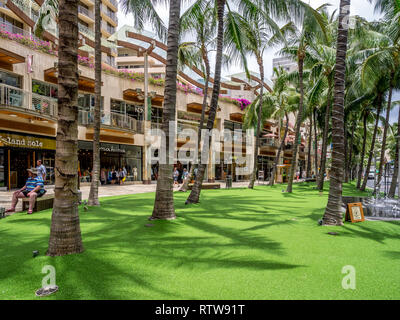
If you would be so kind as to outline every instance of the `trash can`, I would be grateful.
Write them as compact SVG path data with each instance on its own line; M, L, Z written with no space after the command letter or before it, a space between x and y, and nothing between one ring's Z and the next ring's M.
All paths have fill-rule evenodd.
M231 175L227 175L226 178L226 188L232 188L232 177Z

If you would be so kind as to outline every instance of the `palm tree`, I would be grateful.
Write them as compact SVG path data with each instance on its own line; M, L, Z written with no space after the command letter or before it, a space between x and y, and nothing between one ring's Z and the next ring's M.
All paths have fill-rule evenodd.
M217 18L216 16L215 7L213 7L211 2L209 2L204 6L201 1L197 2L182 15L181 20L181 28L183 32L195 32L197 39L195 46L198 49L197 53L202 61L201 66L204 77L204 82L203 99L201 115L198 131L198 139L197 148L199 157L198 158L198 164L200 161L200 147L201 139L200 141L201 134L204 124L205 114L207 106L208 91L211 72L209 56L211 50L213 50L215 45L215 38ZM184 182L179 191L186 192L188 188L189 181L191 181L194 173L194 169L197 164L192 164L188 177Z
M389 198L394 198L395 196L396 188L400 186L398 186L398 179L397 179L399 172L399 162L400 164L399 157L400 133L400 111L399 109L398 115L397 130L395 131L395 135L397 135L395 146L395 153L394 170L390 187L388 195ZM400 110L400 106L399 104L399 108Z
M225 35L225 39L228 49L228 56L233 57L237 60L241 60L244 56L253 55L256 59L259 69L261 83L264 83L264 69L263 60L264 52L278 42L286 42L283 34L287 29L292 27L292 23L287 24L282 29L261 9L254 6L254 9L247 11L242 17L239 13L233 12L232 17L235 21L241 33L236 33L236 29L227 28ZM257 173L257 165L258 151L260 143L261 122L262 118L261 115L262 111L264 86L261 84L258 100L258 114L256 128L256 142L254 148L254 168L251 174L250 179L249 188L253 188ZM246 61L241 61L244 66ZM239 36L241 41L237 41Z
M175 121L176 103L176 97L177 87L176 85L178 62L179 33L180 29L180 16L181 0L170 0L168 36L167 44L168 48L167 53L167 60L165 84L163 117L162 122L162 129L165 134L166 140L166 144L161 144L160 153L166 155L166 163L159 163L159 176L157 182L156 194L152 216L151 215L150 220L161 219L167 220L176 218L175 213L173 195L173 179L172 174L173 170L174 160L171 154L170 150L175 148L175 145L170 145L170 141L175 141L175 131L170 132L170 124Z
M348 26L346 22L348 18L350 5L350 0L340 0L340 7L336 58L335 75L334 101L332 113L332 158L329 195L328 202L323 218L323 225L343 225L341 208L342 204L342 189L344 157L344 143L343 139L344 133L344 114L345 92L346 61L348 32Z
M296 30L293 35L288 41L289 45L280 51L282 54L291 56L297 60L298 68L298 75L300 98L298 112L296 117L295 134L295 139L293 146L292 158L287 189L286 192L290 193L292 192L292 188L294 176L297 166L298 147L300 143L300 128L304 118L304 64L306 57L308 46L316 40L314 39L325 37L326 30L325 21L320 12L325 6L325 5L315 10L307 10L301 28Z
M218 19L217 38L216 61L215 66L215 70L214 83L210 106L209 114L206 128L209 133L213 129L216 113L220 89L221 71L223 51L223 43L224 21L225 0L217 0L217 15ZM206 167L206 164L200 163L197 173L196 180L193 186L190 194L187 200L185 204L198 203L199 199L203 180ZM203 147L202 154L202 159L204 159L203 155L207 155L208 149ZM209 139L208 145L210 145L211 139L211 135L208 135L207 139Z
M372 40L372 44L370 50L371 53L365 60L362 67L362 78L364 83L367 83L368 86L372 86L380 81L383 75L387 78L388 84L388 100L386 110L384 129L382 140L382 146L378 174L378 185L381 183L382 173L386 150L386 141L389 125L389 120L392 103L393 90L396 86L396 81L399 77L400 57L399 55L400 45L393 37L390 23L379 23L371 24L371 28L373 33Z
M101 60L101 32L100 25L101 19L100 10L101 0L95 0L95 96L94 119L93 153L92 179L91 184L88 201L88 206L99 206L100 204L98 197L98 193L100 173L100 123L101 101L101 73L102 69Z
M47 256L59 256L68 254L79 253L83 251L79 218L78 205L77 179L78 171L78 110L77 106L78 90L78 62L77 58L78 46L78 2L69 0L60 0L58 22L59 20L58 89L58 117L56 143L54 201L50 234Z
M376 88L377 92L376 95L376 99L373 101L376 106L375 124L372 137L372 140L369 152L368 160L363 181L363 182L360 188L361 191L365 191L368 179L368 174L370 170L372 164L372 160L374 156L375 145L378 131L379 120L382 118L380 116L383 105L384 97L384 93L386 89L387 88L385 79L381 79L381 81L377 84Z

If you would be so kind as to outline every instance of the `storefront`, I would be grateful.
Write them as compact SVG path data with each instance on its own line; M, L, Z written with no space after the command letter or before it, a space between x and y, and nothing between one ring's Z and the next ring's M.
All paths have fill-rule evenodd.
M24 186L28 175L26 169L33 167L36 167L36 161L41 159L47 171L45 184L54 184L54 167L56 143L55 138L43 137L20 133L0 132L0 189L8 189L19 188Z
M258 172L263 171L264 173L264 180L266 181L270 179L272 172L275 158L268 156L258 156L258 162L257 166Z
M126 169L127 173L126 181L142 181L142 147L129 145L105 143L100 143L100 165L102 170L105 170L108 176L108 171L115 170ZM81 182L91 182L91 175L93 160L93 142L89 141L78 141L79 155L79 169Z

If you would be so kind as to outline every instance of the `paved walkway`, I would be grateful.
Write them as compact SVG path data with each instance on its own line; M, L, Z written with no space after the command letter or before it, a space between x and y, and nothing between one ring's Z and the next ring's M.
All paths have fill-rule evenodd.
M143 184L121 185L107 185L99 187L99 197L115 196L119 195L134 194L152 192L156 191L156 182L148 185ZM0 194L0 207L10 208L11 202L11 198L14 191L2 191ZM82 198L84 200L88 198L90 189L90 186L81 186ZM248 181L242 182L233 182L232 185L233 188L247 187ZM54 186L46 186L47 191L46 195L50 195L54 193ZM17 211L22 211L22 201L20 200L17 206ZM221 188L225 188L225 182L220 182ZM174 191L178 191L181 185L174 187Z

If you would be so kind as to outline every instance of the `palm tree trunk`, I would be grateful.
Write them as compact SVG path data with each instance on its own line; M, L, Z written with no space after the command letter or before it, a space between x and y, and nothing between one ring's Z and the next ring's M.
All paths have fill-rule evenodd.
M311 176L311 165L312 167L311 160L311 156L312 138L312 126L313 128L312 114L310 117L310 126L309 130L308 147L307 161L306 178L310 178Z
M275 175L276 175L277 167L280 157L280 155L284 147L286 138L288 132L289 126L289 118L287 113L285 113L286 121L285 129L283 137L278 150L277 153L274 163L273 169L269 185L272 186L274 185Z
M315 146L315 156L314 154L315 160L315 177L317 177L318 173L318 140L317 127L316 110L316 108L313 113L314 121L314 128Z
M394 76L395 76L394 72L392 72L390 78L390 84L386 114L384 129L382 143L380 160L378 176L378 182L377 180L378 185L381 183L383 167L385 158L386 148L387 133L389 125L391 106L392 101L393 85Z
M176 85L177 73L177 61L179 41L179 31L181 0L170 0L169 22L167 46L168 46L164 97L164 104L162 124L162 129L166 138L166 143L161 145L160 152L166 155L166 163L159 163L159 176L157 182L155 201L152 215L149 219L162 219L167 220L175 218L173 190L173 171L174 159L173 155L175 147L175 129L170 133L169 127L170 123L175 123L177 83Z
M78 207L78 193L77 186L78 164L78 109L77 105L78 91L78 63L77 59L78 45L78 3L74 0L59 0L59 17L58 21L59 31L58 74L58 118L56 142L54 203L53 208L49 244L47 255L52 256L59 256L83 252L84 248L82 243Z
M344 164L344 182L347 183L348 183L348 147L347 132L346 119L344 122L344 159L345 157Z
M397 131L396 148L395 155L394 172L392 178L390 189L388 195L389 198L393 198L395 197L396 187L400 187L398 184L398 175L400 168L399 164L400 164L399 158L400 158L399 152L400 136L400 107L399 105L398 120L397 125L398 123Z
M323 134L322 149L321 160L318 183L318 189L319 191L323 191L325 177L326 165L328 138L328 134L330 125L331 105L332 99L332 87L330 84L329 88L327 106L325 113L325 117Z
M360 189L361 191L365 191L368 179L368 174L370 170L372 162L373 154L374 156L375 145L378 128L379 120L382 107L383 99L383 94L379 92L378 91L377 104L378 104L376 118L374 130L371 144L369 154L368 161L363 181L362 185Z
M292 188L294 176L297 168L297 158L298 150L300 135L300 128L303 116L304 89L303 77L304 57L304 53L299 53L298 61L299 77L300 96L299 109L297 116L296 122L295 135L295 140L293 144L292 158L287 189L285 192L292 193Z
M218 16L217 46L216 62L215 67L215 73L213 89L210 106L210 110L207 123L207 131L210 132L213 128L217 110L220 88L221 72L222 64L223 42L224 22L224 18L225 0L217 0ZM185 204L198 203L205 171L206 169L206 164L200 162L196 180L190 194L187 200ZM206 157L208 152L207 148L203 148L202 153L202 158ZM211 141L211 135L208 136L209 142L209 146Z
M365 153L366 149L367 125L368 113L367 110L364 114L363 121L363 138L364 136L362 147L361 157L360 161L360 165L358 173L357 189L360 189L361 187L362 176L364 165Z
M352 158L353 154L354 136L355 129L356 125L356 121L354 119L352 127L352 131L349 148L349 159L348 171L348 175L351 182L353 179L353 166L352 164L353 160Z
M88 206L99 206L100 204L98 197L98 192L100 176L100 123L101 101L101 34L100 25L101 19L100 12L100 8L101 0L95 0L95 97L94 120L93 154L93 159L92 178L88 201Z
M203 48L203 60L205 65L206 73L204 91L203 101L202 108L201 117L199 125L198 134L197 146L198 154L198 163L194 164L192 166L188 175L188 179L185 180L182 186L179 191L184 192L188 191L188 185L191 180L192 180L194 172L194 168L200 163L201 155L200 149L201 141L201 134L204 124L205 115L205 111L207 106L208 91L210 74L210 64L208 59L208 55L206 51L204 45Z
M248 187L249 188L253 189L257 174L257 170L258 170L257 166L258 162L258 152L260 143L260 139L262 120L262 110L263 96L264 70L263 65L263 61L261 56L257 57L260 72L261 84L259 99L258 114L256 133L256 138L254 152L254 166L253 170Z
M334 102L332 112L332 161L330 179L330 185L328 202L323 219L323 225L343 225L341 208L342 206L342 190L344 151L344 124L344 104L345 84L348 31L346 20L350 11L350 0L340 0L340 8L338 34L335 74L335 87Z

